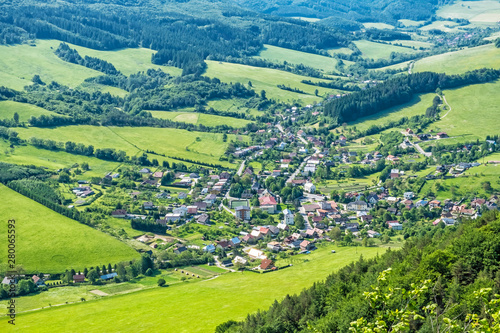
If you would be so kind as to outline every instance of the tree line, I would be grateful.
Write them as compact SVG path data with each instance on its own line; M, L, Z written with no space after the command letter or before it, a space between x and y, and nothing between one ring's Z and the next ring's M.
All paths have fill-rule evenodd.
M114 66L114 65L104 60L94 57L86 56L82 58L76 49L71 49L66 43L61 43L56 50L55 53L59 58L65 61L76 64L108 74L113 75L117 75L121 74Z

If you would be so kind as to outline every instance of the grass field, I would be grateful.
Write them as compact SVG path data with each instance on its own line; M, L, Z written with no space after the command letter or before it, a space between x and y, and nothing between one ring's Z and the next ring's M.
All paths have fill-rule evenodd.
M471 22L478 22L495 23L500 21L500 3L497 1L454 1L452 4L441 7L436 13L437 16L454 19L457 18L462 18L467 19Z
M207 106L219 111L235 112L242 113L247 113L254 116L259 116L263 113L257 109L257 106L253 107L250 105L246 105L246 101L243 99L233 98L235 99L222 99L212 100L207 102Z
M0 219L3 225L2 238L0 242L3 250L7 248L6 226L8 219L16 219L16 264L22 265L26 273L41 272L61 272L68 269L82 270L87 267L130 260L139 256L135 251L119 241L103 233L58 214L42 205L35 202L0 184ZM0 260L1 265L5 268L7 257L5 253Z
M412 101L406 104L388 109L371 116L361 118L354 122L347 124L350 126L355 126L359 130L365 130L374 125L384 125L390 121L396 121L404 117L408 117L409 118L413 116L425 114L426 109L432 105L432 100L436 95L432 93L414 97Z
M228 135L228 142L224 143L222 139L222 134L217 133L195 132L170 128L156 128L140 127L136 128L124 127L73 126L54 128L17 128L21 138L28 139L32 136L64 142L69 140L87 145L92 145L96 148L112 148L125 151L128 155L133 156L143 151L148 150L174 157L186 158L211 163L218 163L233 167L233 165L226 162L220 162L219 157L224 154L230 141L247 140L245 136ZM153 156L161 161L161 156Z
M394 26L389 24L383 23L363 23L363 26L367 29L375 28L376 29L389 29L391 30L395 28Z
M268 60L282 64L284 60L292 64L301 64L325 71L326 72L336 72L335 66L338 64L336 59L314 54L297 51L265 44L263 49L258 56L253 57L255 58L259 58ZM346 65L351 64L351 62L347 62Z
M424 26L420 28L419 29L423 31L436 30L440 30L446 32L455 32L459 30L460 29L456 27L460 24L452 21L435 21L430 24Z
M483 67L499 69L500 67L500 50L493 45L490 44L458 51L433 56L422 59L415 62L414 69L415 72L431 71L440 73L444 72L448 74L457 74L476 69L485 68Z
M433 44L429 42L412 40L395 40L390 43L395 44L400 44L404 46L414 47L418 49L419 48L429 49L430 48L434 45Z
M207 61L208 68L205 74L206 76L219 78L222 82L239 82L246 85L250 80L255 91L259 92L265 89L267 97L283 101L289 101L300 100L307 104L312 102L321 100L321 96L327 93L333 93L337 91L300 83L303 79L310 80L311 78L294 74L288 72L272 69L255 67L237 64L219 62L215 61ZM278 84L283 84L292 88L297 88L307 93L305 94L292 92L283 90L277 87ZM319 96L313 96L316 88L319 92ZM318 78L313 81L320 81Z
M37 117L43 115L54 115L55 113L44 109L34 105L12 101L0 101L0 119L12 119L15 113L17 112L19 116L20 121L24 122L28 121L31 116L35 116Z
M176 284L166 288L156 288L123 295L102 298L98 300L41 310L24 314L18 314L16 329L21 331L34 330L41 332L59 330L85 326L86 331L118 330L123 329L141 331L151 330L155 331L160 330L167 332L213 332L217 325L228 320L241 320L249 313L268 308L275 299L281 299L287 294L297 293L317 281L323 280L327 275L357 259L362 254L365 259L385 252L386 248L340 248L331 246L319 248L310 255L295 256L294 266L277 272L265 274L245 273L229 273L209 281ZM335 249L337 253L331 255L331 249ZM92 322L88 321L89 315L93 318ZM156 311L150 311L152 306Z
M248 120L222 116L199 113L191 112L177 112L155 111L150 111L153 117L163 119L168 119L179 122L183 122L207 126L214 126L224 125L231 126L236 128L243 127L252 122Z
M348 55L353 53L354 52L350 49L346 47L336 47L338 48L333 48L327 49L327 52L331 55L333 55L337 53L342 54L348 54Z
M405 53L413 53L418 51L409 48L379 43L369 41L365 40L360 40L354 42L360 51L361 51L364 58L372 59L389 58L392 52Z
M401 20L397 20L401 23L406 27L412 27L419 26L425 23L425 21L417 21L405 19L399 19Z
M462 136L464 141L468 140L485 139L486 135L500 134L500 129L498 125L500 122L500 114L498 110L500 99L498 92L500 88L500 81L497 82L474 85L452 90L448 90L444 92L447 100L452 109L446 117L432 124L429 128L438 131L444 131L450 136ZM442 143L446 144L448 140L443 140Z

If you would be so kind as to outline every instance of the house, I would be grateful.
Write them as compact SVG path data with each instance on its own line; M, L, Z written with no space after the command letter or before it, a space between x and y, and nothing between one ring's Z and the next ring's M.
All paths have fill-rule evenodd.
M259 197L260 209L267 211L268 213L273 214L276 212L277 203L273 196L268 195L266 196Z
M268 259L263 259L259 267L259 269L263 270L267 270L275 268L273 261Z
M148 168L144 168L140 170L139 173L146 174L150 174L151 172L152 171Z
M287 224L283 222L284 223L279 223L277 226L278 229L286 231L290 229L289 228Z
M173 214L177 214L181 216L182 217L186 216L188 212L188 208L184 205L173 209Z
M220 240L222 241L217 241L217 248L224 249L222 250L227 250L231 248L232 245L230 241L226 240Z
M436 138L440 139L445 138L449 137L448 136L447 133L443 132L440 132L436 134Z
M301 251L302 250L310 250L314 249L314 244L309 241L305 240L303 240L300 244Z
M121 209L117 209L111 213L112 217L119 218L125 218L127 215L127 210Z
M395 204L400 200L396 197L390 196L392 197L387 197L386 201L388 202L386 203L392 204L390 205Z
M388 227L391 229L398 230L402 230L402 224L392 221L394 222L388 222Z
M226 259L222 261L221 262L221 266L226 267L234 266L233 265L233 263L231 259Z
M267 244L267 249L273 252L279 252L281 250L281 246L279 242L274 241Z
M177 221L181 219L181 216L179 214L167 213L165 216L165 221L168 222L173 222Z
M441 204L442 203L438 200L433 200L429 202L429 207L430 209L439 208Z
M314 193L316 192L316 188L314 184L310 182L307 182L304 186L304 190L309 193Z
M76 274L78 275L73 275L73 282L76 283L80 283L85 282L85 275L81 274Z
M233 261L234 261L235 265L236 264L246 265L248 262L249 261L244 258L240 256L235 256Z
M253 259L267 259L267 257L265 256L263 251L253 248L251 248L248 253L248 256Z
M380 233L377 232L372 230L368 230L367 233L370 238L375 238L380 236Z
M174 253L179 254L180 254L185 251L187 251L187 248L185 246L178 244L174 249Z
M225 172L223 172L219 175L219 179L230 179L231 177L231 175L227 172L223 171Z
M33 275L32 278L33 281L37 287L44 286L45 284L43 279L36 275Z
M143 208L146 210L153 210L155 207L153 203L151 202L144 202L143 204Z
M198 210L205 211L207 208L207 204L208 203L199 201L194 203L193 202L193 206L196 206Z
M404 197L406 200L410 200L414 198L414 193L412 192L406 192L404 193Z
M272 175L273 177L277 177L281 175L281 170L273 170Z
M250 220L250 207L246 206L239 206L235 208L235 210L236 218L241 220L246 221Z
M206 225L210 223L210 218L208 214L204 213L205 214L201 214L196 220L197 223Z
M153 173L153 178L157 179L161 179L163 176L163 172L159 171Z
M218 197L214 194L208 194L205 198L204 202L205 202L210 206L214 204L217 198Z
M287 225L294 225L294 215L290 209L286 209L283 211L284 217L284 218L283 222Z
M185 199L187 198L187 194L185 192L181 192L178 194L178 198L181 199Z
M304 168L303 172L301 173L304 175L306 175L310 173L312 174L315 173L316 169L316 165L311 163L307 163Z
M279 234L280 230L278 227L274 226L270 225L272 226L269 226L268 228L272 235L274 235L274 236Z
M426 200L422 200L424 199L417 201L415 205L417 207L423 207L427 205L428 203L428 201Z
M212 253L214 253L216 249L215 245L211 244L208 245L203 248L204 253L205 252Z
M351 202L347 204L347 210L352 211L365 211L369 210L368 205L365 201L357 200L358 201Z
M259 230L251 230L253 231L249 234L255 239L258 240L263 238L263 236Z
M103 280L110 280L117 276L119 274L115 273L110 273L108 274L107 274L100 276L100 279Z
M254 244L256 241L256 239L250 234L245 235L242 239L242 243L243 242L251 244Z
M368 198L366 198L369 203L373 205L374 204L375 204L379 201L378 196L376 193L371 193L366 197Z
M399 178L400 176L399 170L397 169L391 169L390 176L391 179Z
M232 247L236 247L240 245L241 244L241 240L237 237L233 237L230 241Z
M370 224L373 220L373 216L371 215L362 215L360 218L362 222Z
M193 205L194 206L187 206L187 214L189 215L193 215L197 214L198 210L198 207Z

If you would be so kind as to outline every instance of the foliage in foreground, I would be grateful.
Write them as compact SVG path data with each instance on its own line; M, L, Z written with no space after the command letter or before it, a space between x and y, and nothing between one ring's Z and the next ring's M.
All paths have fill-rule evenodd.
M299 295L287 295L281 303L276 302L266 311L250 315L242 322L227 322L219 326L216 332L422 332L498 332L500 280L500 220L498 212L489 212L477 220L466 221L457 227L436 228L409 239L400 251L389 251L382 256L369 260L360 259L357 263L352 264L329 276L325 282L316 284Z

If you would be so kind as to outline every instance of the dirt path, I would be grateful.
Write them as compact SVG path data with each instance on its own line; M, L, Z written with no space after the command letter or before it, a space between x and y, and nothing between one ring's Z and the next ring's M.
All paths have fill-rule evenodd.
M448 109L447 113L443 116L440 118L443 119L449 114L452 109L448 102L447 101L445 96L443 94L442 98L448 107Z

